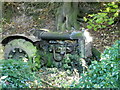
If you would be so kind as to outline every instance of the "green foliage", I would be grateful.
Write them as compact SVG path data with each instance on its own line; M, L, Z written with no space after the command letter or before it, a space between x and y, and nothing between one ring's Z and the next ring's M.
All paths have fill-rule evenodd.
M32 84L29 82L34 82L36 78L34 72L32 72L29 64L25 62L18 60L19 61L15 60L3 60L1 61L0 59L0 65L2 69L0 70L1 74L1 77L5 77L6 75L6 78L0 81L1 87L4 88L30 88Z
M40 56L38 52L37 51L36 56L33 60L32 66L33 64L32 70L35 71L41 68L40 59L41 56Z
M86 20L88 24L87 27L89 29L94 29L96 32L96 30L106 28L108 26L113 24L115 19L115 18L119 16L119 10L118 3L112 2L105 4L105 9L101 10L99 10L101 11L95 14L89 14L87 19L86 17L83 18L86 23Z
M69 55L70 56L69 54L65 56L67 57L64 58L64 62L63 67L66 69L68 69L72 67L68 65L70 64L68 63L72 63L71 62Z
M80 59L78 58L80 58L79 55L75 54L74 55L68 54L67 54L64 59L63 62L63 68L66 69L72 69L74 65L74 64L78 65L78 69L81 65L82 67L82 63Z
M79 82L79 84L74 87L79 88L118 88L120 84L120 79L119 81L120 75L120 67L119 69L120 63L120 57L118 57L119 55L118 50L120 50L119 46L118 46L120 43L120 41L116 41L115 45L114 45L110 48L106 49L102 55L101 56L101 60L100 62L96 61L93 61L91 65L89 67L89 71L84 73L84 74L81 75L82 77Z
M100 59L103 59L104 61L104 59L113 61L117 61L116 62L120 60L119 52L120 50L119 44L120 46L120 41L116 41L114 45L111 46L113 47L110 47L104 51L104 52L101 56L102 58Z

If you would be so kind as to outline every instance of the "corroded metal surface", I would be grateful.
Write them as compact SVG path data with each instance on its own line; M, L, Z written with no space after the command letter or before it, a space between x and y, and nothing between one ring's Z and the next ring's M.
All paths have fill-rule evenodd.
M22 34L12 34L14 35L9 35L4 38L3 39L1 43L4 45L5 45L10 41L14 39L23 39L33 42L40 41L38 38L32 35Z

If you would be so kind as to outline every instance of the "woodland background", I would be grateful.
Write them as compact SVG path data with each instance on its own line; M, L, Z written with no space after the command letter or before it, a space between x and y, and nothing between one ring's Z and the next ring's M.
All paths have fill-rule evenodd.
M101 59L98 63L95 59L89 67L89 70L79 76L80 75L76 72L72 73L74 74L69 75L69 73L65 71L59 71L59 70L55 68L51 68L43 69L44 71L41 70L37 72L33 72L30 70L28 70L29 65L19 61L16 61L16 63L14 67L13 64L13 59L8 62L6 62L2 63L3 59L3 48L0 44L0 56L3 73L1 76L0 82L2 86L2 87L6 88L7 87L14 88L18 87L22 88L26 87L30 88L31 87L50 87L79 88L84 88L82 87L91 88L118 88L120 84L119 82L120 80L120 67L119 49L120 40L119 42L120 24L120 2L3 2L2 5L2 26L0 29L0 34L1 34L3 38L7 35L12 34L29 32L30 30L34 30L42 28L49 29L50 31L67 32L77 30L79 31L83 29L81 28L89 29L88 31L90 32L93 38L93 46L97 48L98 50L102 52ZM17 73L13 74L13 69ZM51 73L49 75L49 72L53 72ZM24 71L24 75L22 74ZM16 67L18 66L19 68Z

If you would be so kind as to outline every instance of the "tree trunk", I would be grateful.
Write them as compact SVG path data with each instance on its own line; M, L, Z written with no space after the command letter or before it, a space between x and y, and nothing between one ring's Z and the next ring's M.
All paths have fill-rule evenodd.
M56 15L56 19L57 23L56 21L57 26L57 30L63 31L68 30L72 30L72 28L76 29L77 31L79 29L79 25L77 20L77 16L79 12L78 11L78 2L64 2L64 4L60 7L58 9Z

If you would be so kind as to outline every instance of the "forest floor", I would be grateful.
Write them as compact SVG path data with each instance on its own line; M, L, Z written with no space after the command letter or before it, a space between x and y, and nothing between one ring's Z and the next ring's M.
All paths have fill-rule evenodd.
M56 68L48 68L44 67L42 68L38 71L36 75L38 76L36 77L40 77L42 81L42 88L45 87L62 87L67 88L67 86L72 86L74 83L74 85L79 83L79 79L81 78L77 70L78 69L73 69L75 70L71 72L70 70L65 70L58 68L60 69Z
M74 83L75 85L76 82L76 85L78 81L79 82L80 77L81 78L79 75L79 74L75 68L73 71L73 73L72 73L69 71L62 70L55 68L44 68L44 67L40 69L37 73L38 77L40 77L41 78L43 82L43 86L41 87L49 87L53 86L58 87L66 87L68 85L72 85ZM106 30L108 29L100 30L96 31L90 30L90 32L93 38L93 46L97 48L99 51L103 52L105 48L109 47L117 40L119 40L119 33L120 29L114 29L112 28L110 29ZM0 60L4 59L3 56L3 51L4 47L0 44ZM9 33L11 31L7 30L9 31L4 31L7 32ZM75 81L76 81L75 84L74 82ZM49 29L51 28L46 28ZM18 32L20 32L19 30ZM5 36L4 34L3 36ZM49 24L48 25L49 27Z
M98 49L98 50L102 52L107 48L114 44L115 41L120 39L119 35L120 31L120 27L118 30L118 28L116 29L110 28L112 29L105 29L96 31L90 30L90 32L93 38L93 46Z

